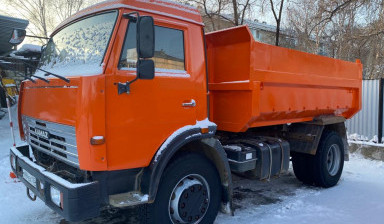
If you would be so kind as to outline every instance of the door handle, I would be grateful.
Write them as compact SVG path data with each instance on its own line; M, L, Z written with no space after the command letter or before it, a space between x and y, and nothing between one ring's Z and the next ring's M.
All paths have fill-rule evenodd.
M193 99L191 99L190 102L183 102L182 105L184 107L195 107L196 105L196 101Z

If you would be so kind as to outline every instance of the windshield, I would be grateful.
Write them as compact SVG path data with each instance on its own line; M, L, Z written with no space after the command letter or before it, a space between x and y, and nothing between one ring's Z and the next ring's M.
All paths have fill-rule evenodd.
M86 18L70 25L61 30L50 39L41 57L39 68L63 76L77 76L96 75L102 73L102 66L101 64L110 39L117 16L117 11L113 11ZM45 72L37 70L35 75L43 76Z

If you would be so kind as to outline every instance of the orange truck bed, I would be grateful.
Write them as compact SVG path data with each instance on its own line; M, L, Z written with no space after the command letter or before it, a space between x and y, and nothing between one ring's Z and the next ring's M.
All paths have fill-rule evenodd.
M242 26L206 34L209 78L210 104L210 119L218 125L218 130L237 132L243 132L252 127L256 127L290 123L310 121L321 115L333 115L342 116L348 119L361 109L362 65L358 60L354 63L265 44L254 41L254 40L247 26Z

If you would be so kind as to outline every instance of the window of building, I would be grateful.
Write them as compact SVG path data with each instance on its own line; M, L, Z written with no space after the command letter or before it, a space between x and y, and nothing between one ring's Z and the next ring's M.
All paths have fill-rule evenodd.
M261 39L261 35L260 30L255 29L251 29L252 37L253 35L254 39L260 41Z
M159 26L155 26L155 51L153 59L155 63L155 67L157 71L164 69L169 70L185 70L184 42L184 38L183 31ZM127 33L119 65L119 69L136 68L137 55L136 46L136 23L129 23L129 24Z

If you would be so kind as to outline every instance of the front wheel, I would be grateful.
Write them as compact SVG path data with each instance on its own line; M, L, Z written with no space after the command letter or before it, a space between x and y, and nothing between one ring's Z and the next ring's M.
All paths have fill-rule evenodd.
M217 215L220 206L221 198L221 186L219 176L214 165L203 156L196 154L187 154L177 158L168 166L163 174L155 201L151 208L151 216L148 220L149 223L175 224L182 223L188 224L207 223L213 223Z

